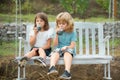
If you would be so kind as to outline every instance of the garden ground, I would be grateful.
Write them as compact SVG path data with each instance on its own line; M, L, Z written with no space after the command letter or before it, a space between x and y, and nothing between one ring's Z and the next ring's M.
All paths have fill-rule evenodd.
M103 80L103 65L99 65L101 64L97 65L72 65L71 71L72 75L72 79L70 80ZM17 64L18 63L14 62L14 56L10 55L12 56L0 56L0 80L15 80L15 79L17 76ZM46 75L47 73L47 71L49 67L48 65L47 68L43 68L35 65L27 65L26 68L26 76L27 80L58 80L58 79L53 77L52 79L48 78L50 77ZM119 80L120 78L119 73L120 75L120 56L118 55L116 56L114 56L114 60L112 61L111 62L111 74L112 80ZM59 74L63 74L62 73L64 69L64 66L62 65L63 66L58 65L57 68L57 69L59 72ZM115 49L115 55L116 53L119 54L120 52L120 46L116 48Z

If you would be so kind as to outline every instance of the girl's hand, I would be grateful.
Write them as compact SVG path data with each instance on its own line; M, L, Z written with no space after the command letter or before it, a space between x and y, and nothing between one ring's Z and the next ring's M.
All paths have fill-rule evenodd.
M33 29L35 34L36 36L38 32L37 27L34 27Z
M39 49L37 48L33 48L33 50L37 51Z
M65 46L60 49L63 51L65 51L68 47L69 46Z

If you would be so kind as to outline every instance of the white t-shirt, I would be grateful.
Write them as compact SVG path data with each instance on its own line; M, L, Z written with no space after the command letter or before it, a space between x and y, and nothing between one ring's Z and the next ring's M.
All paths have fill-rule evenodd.
M53 38L53 31L54 30L50 29L47 31L41 32L39 31L36 38L36 43L33 45L36 47L44 47L42 46L46 45L47 41L49 38ZM34 32L33 29L30 33L30 36L34 36Z

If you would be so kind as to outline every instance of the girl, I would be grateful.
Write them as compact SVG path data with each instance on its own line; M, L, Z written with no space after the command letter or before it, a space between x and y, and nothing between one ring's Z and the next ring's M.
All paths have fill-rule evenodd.
M51 42L52 34L49 29L49 25L47 15L45 13L41 12L42 13L37 13L35 17L34 23L34 27L30 34L30 40L29 42L31 46L32 47L30 52L24 55L24 57L22 57L20 61L20 65L21 67L25 65L27 63L25 62L29 60L28 59L34 56L41 56L38 58L34 59L34 62L40 63L40 66L42 62L42 65L46 66L45 62L46 56L48 56L51 51Z
M57 75L58 73L58 72L55 67L55 66L57 63L59 59L59 57L63 56L64 58L65 68L64 73L58 78L63 79L71 79L71 77L70 70L72 62L72 59L75 54L75 48L76 34L74 32L74 28L73 19L71 15L67 12L61 12L56 18L56 35L54 39L54 43L55 49L51 55L50 67L48 71L47 75Z

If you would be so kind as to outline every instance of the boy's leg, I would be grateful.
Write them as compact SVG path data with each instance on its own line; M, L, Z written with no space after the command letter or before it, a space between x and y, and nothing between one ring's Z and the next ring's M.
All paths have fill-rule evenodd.
M56 70L55 66L59 59L59 55L60 57L59 53L55 52L57 53L53 53L51 56L50 63L50 67L48 71L47 75L58 75L58 71Z
M70 70L72 62L72 58L73 58L71 54L67 52L65 52L64 55L64 57L65 69L66 70L69 72L70 72Z
M50 67L53 66L55 66L58 61L60 56L59 53L56 53L52 54L52 55L50 59Z
M70 53L66 52L64 53L64 57L65 69L64 73L58 78L63 79L71 79L70 68L71 68L72 60L72 55Z

